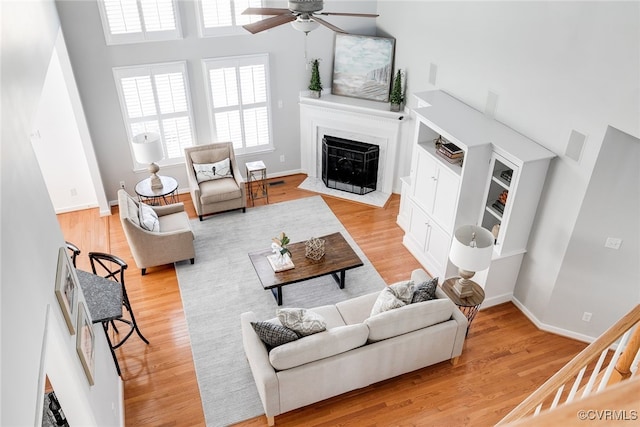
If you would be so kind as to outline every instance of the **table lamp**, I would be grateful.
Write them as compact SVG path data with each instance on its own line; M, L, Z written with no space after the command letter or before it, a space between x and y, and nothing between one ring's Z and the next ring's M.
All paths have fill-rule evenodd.
M459 278L453 286L453 290L459 297L464 298L473 295L471 277L478 271L486 270L490 265L493 252L494 238L491 232L484 228L473 225L465 225L460 227L455 231L452 243L449 257L452 263L459 268Z
M149 132L148 132L134 136L132 146L136 160L140 163L148 163L149 165L148 169L150 173L151 187L153 190L162 189L163 185L157 173L160 169L158 165L154 162L161 160L163 157L163 148L161 142L160 134Z

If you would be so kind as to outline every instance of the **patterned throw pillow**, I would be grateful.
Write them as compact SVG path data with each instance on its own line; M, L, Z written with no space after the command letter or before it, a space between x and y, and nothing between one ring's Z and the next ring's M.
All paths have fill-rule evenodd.
M197 182L200 183L207 181L224 178L230 177L232 176L229 157L223 160L215 163L199 164L194 163L193 165L196 176Z
M414 291L415 285L413 281L401 281L403 282L398 282L389 286L390 291L400 300L405 304L410 304Z
M312 311L302 308L284 308L277 310L277 316L282 325L296 332L301 337L321 332L326 330L326 321L322 316Z
M155 211L149 206L144 203L139 203L139 219L141 227L148 231L159 232L159 222L158 217Z
M293 330L277 324L269 322L251 322L252 326L259 337L270 349L292 341L299 339L298 335Z
M379 294L373 306L371 311L370 316L374 316L381 313L397 308L403 307L406 303L399 299L394 292L390 287L385 287Z
M415 303L432 300L436 298L436 295L435 295L438 282L438 276L428 281L423 282L416 286L410 303Z

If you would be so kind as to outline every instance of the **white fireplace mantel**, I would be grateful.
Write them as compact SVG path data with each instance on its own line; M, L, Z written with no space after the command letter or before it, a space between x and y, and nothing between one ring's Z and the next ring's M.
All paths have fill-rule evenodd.
M327 94L318 99L309 97L307 93L302 93L299 100L300 110L301 164L302 171L312 178L321 178L322 142L324 135L329 135L378 145L380 149L378 172L377 191L388 194L392 193L394 188L399 188L399 177L395 176L395 167L400 146L401 132L405 117L405 112L391 112L387 103L345 97Z

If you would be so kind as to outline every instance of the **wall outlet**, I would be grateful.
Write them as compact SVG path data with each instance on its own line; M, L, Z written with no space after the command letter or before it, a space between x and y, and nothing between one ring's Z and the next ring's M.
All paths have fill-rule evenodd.
M608 237L605 242L605 247L617 250L621 248L622 239L618 238Z
M280 155L280 162L285 162L285 155Z
M76 197L77 195L77 190L76 188L72 188L71 187L70 192L71 197Z
M125 189L125 183L124 181L120 181L120 185L119 183L121 189Z
M588 312L584 312L582 318L583 321L586 322L590 322L592 315L592 313Z

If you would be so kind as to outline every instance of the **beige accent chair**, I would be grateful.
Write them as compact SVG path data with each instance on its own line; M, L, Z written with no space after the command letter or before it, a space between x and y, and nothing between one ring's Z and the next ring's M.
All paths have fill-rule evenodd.
M142 271L142 275L146 275L146 269L150 267L168 264L189 259L192 265L195 259L194 235L183 203L177 203L161 206L150 206L158 217L159 231L148 231L141 226L139 211L140 202L121 189L118 193L119 214L123 229L131 251L136 264Z
M223 142L189 147L185 149L185 161L190 191L195 209L201 222L204 215L236 209L241 209L246 212L246 191L241 172L237 165L232 142ZM227 158L230 159L232 178L215 179L198 183L193 164L207 164L219 162Z

